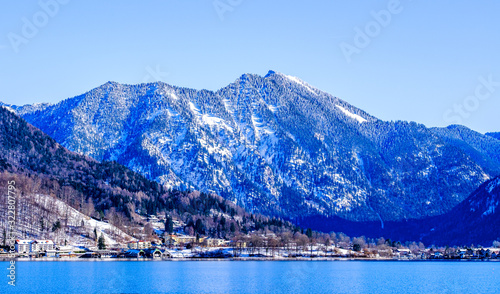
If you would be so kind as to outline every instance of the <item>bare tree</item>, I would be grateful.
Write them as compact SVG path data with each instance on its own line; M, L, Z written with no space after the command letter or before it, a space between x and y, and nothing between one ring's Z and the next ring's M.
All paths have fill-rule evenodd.
M153 230L152 224L148 223L144 226L144 230L145 238L146 240L150 240L152 236Z

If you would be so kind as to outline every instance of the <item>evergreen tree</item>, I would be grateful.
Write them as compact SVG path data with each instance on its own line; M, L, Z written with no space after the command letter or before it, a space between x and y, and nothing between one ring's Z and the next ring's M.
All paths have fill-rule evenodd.
M195 227L195 231L200 234L203 234L204 232L204 226L201 220L202 219L198 219L196 222Z
M312 234L312 229L308 228L306 232L307 237L310 239L312 238L313 232Z
M165 232L169 234L173 233L173 221L171 216L167 215L166 217L165 224Z
M54 232L58 230L61 226L60 221L58 220L53 224L52 228L52 232Z
M106 249L105 239L104 238L103 234L101 234L98 240L98 248L99 250L103 250Z
M357 252L360 252L361 250L361 245L359 244L354 244L353 246L353 250Z

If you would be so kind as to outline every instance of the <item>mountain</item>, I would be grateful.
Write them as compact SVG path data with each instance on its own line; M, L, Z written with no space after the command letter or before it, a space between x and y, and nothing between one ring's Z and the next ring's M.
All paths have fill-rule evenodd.
M489 134L483 135L467 128L463 126L456 125L452 125L445 128L432 128L431 130L436 134L442 138L448 143L460 149L467 154L483 167L490 174L497 175L499 174L500 160L500 140L495 139L493 135Z
M492 137L498 140L500 140L500 132L491 132L489 133L484 134L491 137Z
M455 137L454 129L431 129L413 122L384 122L338 98L317 89L297 78L271 71L265 76L245 74L229 85L217 91L197 90L173 86L161 82L135 85L125 85L109 82L88 92L53 105L10 107L34 125L69 149L101 161L116 161L147 177L169 187L183 190L192 189L218 194L252 211L281 216L293 219L306 216L334 216L353 221L394 221L439 215L450 210L462 201L483 182L500 173L494 141L481 134L474 134L492 146L478 146Z
M438 218L435 223L428 236L424 236L423 240L431 241L437 245L446 245L448 244L461 245L479 244L484 246L488 246L494 241L500 240L500 177L497 177L484 183L465 200L446 214Z
M374 238L383 237L397 241L422 241L425 245L448 246L469 246L474 245L490 246L492 242L500 240L500 233L499 229L500 223L500 177L496 177L487 181L470 194L465 200L446 213L421 219L414 219L398 221L389 221L382 224L376 221L364 222L355 222L336 217L312 216L300 218L297 223L304 227L310 227L316 230L342 232L352 236L363 236Z
M148 215L168 215L184 223L187 230L210 236L222 236L229 232L233 233L244 232L263 228L281 230L294 228L291 224L278 219L248 213L233 203L215 195L193 191L179 191L171 190L115 162L100 162L92 158L69 151L54 140L5 107L0 107L0 189L7 195L8 183L14 181L17 194L17 213L20 226L18 236L39 236L43 233L49 234L62 225L65 232L81 236L90 225L90 232L97 226L108 229L110 235L115 235L121 239L131 238L127 234L138 238L144 236L142 232L143 218ZM100 224L89 217L106 219L119 230L107 224ZM7 212L7 200L0 203L0 211ZM0 222L5 229L7 218L2 218ZM137 227L142 227L137 231L132 231ZM120 228L128 233L119 232ZM64 240L67 236L58 236Z

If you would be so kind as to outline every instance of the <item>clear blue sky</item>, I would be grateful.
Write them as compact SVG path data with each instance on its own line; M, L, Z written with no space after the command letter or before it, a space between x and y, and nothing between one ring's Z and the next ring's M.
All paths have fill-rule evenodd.
M500 3L493 1L442 1L436 2L402 0L397 4L392 1L329 1L239 0L84 1L67 0L46 12L37 1L4 1L0 15L0 53L0 101L19 105L37 102L56 102L85 92L110 80L132 84L159 79L174 85L215 90L232 82L243 73L265 74L270 69L299 77L314 86L332 94L384 120L412 120L431 126L442 126L458 122L480 132L500 131L500 17ZM384 20L377 23L371 12L386 11ZM356 28L371 35L355 42ZM353 49L349 63L342 48ZM36 28L34 33L25 22L26 18ZM53 4L55 0L40 0ZM480 82L480 78L494 82Z

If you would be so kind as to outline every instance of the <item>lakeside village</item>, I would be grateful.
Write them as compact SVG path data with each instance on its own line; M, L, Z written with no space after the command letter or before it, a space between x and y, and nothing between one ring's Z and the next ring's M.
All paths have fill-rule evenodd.
M252 233L234 237L230 240L186 235L183 229L184 224L178 221L173 221L173 231L169 233L159 229L166 221L155 216L149 216L148 221L154 228L153 238L149 240L138 240L130 241L125 244L114 244L108 246L103 235L97 236L93 246L78 244L56 244L51 240L41 240L19 239L15 241L15 259L20 260L110 260L118 259L133 260L170 260L213 259L252 260L343 260L496 260L500 261L500 242L495 242L491 248L473 247L467 247L425 248L423 244L414 242L405 244L381 238L368 240L363 237L352 239L341 233L330 233L331 238L314 238L313 233L309 228L305 234L299 233L293 234L289 232L279 235L270 232ZM8 253L0 248L0 259L6 260Z

